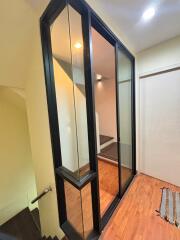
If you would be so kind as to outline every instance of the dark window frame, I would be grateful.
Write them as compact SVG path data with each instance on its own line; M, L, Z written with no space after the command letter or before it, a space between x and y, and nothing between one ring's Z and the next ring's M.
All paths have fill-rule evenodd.
M83 188L86 184L91 183L94 232L92 234L95 240L99 236L102 230L110 218L117 206L124 193L128 187L136 173L136 148L135 115L135 58L94 11L84 0L51 0L45 11L40 19L40 26L45 78L48 109L52 148L54 165L55 176L60 226L69 238L74 240L82 239L81 237L71 225L67 219L64 184L64 180L69 182L79 190ZM98 170L98 166L96 154L96 130L95 115L94 88L92 78L92 65L91 26L93 27L115 47L116 57L115 56L116 76L117 78L117 48L121 49L128 57L132 63L132 97L131 95L132 103L132 130L133 162L133 174L122 190L120 185L119 192L101 220L100 215L99 191ZM83 16L82 24L84 43L84 67L85 76L87 117L88 123L89 154L90 156L90 171L84 176L78 180L72 177L67 170L62 167L59 130L58 121L57 108L53 69L51 44L50 27L51 24L64 8L68 3ZM119 158L119 170L120 172L120 160ZM92 239L90 235L88 239Z

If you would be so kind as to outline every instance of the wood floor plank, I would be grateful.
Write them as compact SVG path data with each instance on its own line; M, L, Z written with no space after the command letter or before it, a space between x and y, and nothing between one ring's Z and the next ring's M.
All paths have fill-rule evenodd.
M180 188L170 184L148 176L141 174L135 178L128 191L125 195L110 221L104 230L100 239L103 240L161 240L180 240L180 230L174 226L161 219L157 214L155 210L160 208L159 207L161 199L161 187L168 187L175 191L180 191Z
M99 185L100 193L100 200L101 216L103 216L103 215L114 199L117 194L118 194L119 188L119 181L118 170L118 166L119 165L110 163L105 160L99 159L98 162ZM131 170L127 168L123 167L122 168L122 183L123 187L124 185L131 175Z

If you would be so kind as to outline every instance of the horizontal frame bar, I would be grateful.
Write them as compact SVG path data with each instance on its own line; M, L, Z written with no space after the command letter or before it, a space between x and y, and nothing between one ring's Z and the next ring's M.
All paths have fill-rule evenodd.
M55 170L57 176L61 177L61 178L66 180L70 183L76 188L79 190L80 190L86 185L94 179L95 179L97 175L98 174L92 171L88 172L87 174L83 176L79 179L78 179L73 176L72 177L71 171L69 174L69 170L68 170L63 167L60 167Z

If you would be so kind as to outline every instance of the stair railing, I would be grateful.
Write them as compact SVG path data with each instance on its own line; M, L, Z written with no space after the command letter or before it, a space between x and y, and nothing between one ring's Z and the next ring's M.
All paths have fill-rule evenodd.
M50 185L47 189L46 187L43 192L39 194L36 198L31 201L31 204L33 204L39 200L43 197L49 192L53 190L52 189Z

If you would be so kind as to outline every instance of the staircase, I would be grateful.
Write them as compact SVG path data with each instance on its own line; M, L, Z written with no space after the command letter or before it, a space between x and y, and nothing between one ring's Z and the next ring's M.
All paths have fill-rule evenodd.
M100 150L104 149L105 148L114 142L114 138L109 136L101 135L100 136Z
M16 240L60 240L56 237L53 238L52 236L46 237L45 236L41 237L41 229L40 224L39 211L37 208L32 211L32 212L28 209L30 208L25 208L25 209L12 218L2 225L0 227L0 233L7 234L5 235L11 236Z
M58 240L58 238L56 237L52 238L52 237L45 238L47 237L40 238L43 240Z

